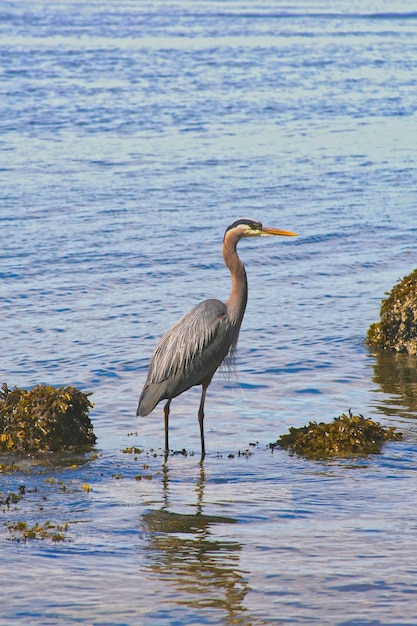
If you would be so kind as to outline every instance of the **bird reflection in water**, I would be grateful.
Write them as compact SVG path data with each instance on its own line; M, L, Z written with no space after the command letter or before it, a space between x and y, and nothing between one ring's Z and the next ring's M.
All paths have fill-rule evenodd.
M200 464L200 474L195 488L196 502L194 514L177 513L169 510L169 469L165 462L163 472L164 506L158 510L153 510L144 514L142 519L145 530L149 533L146 548L150 571L158 577L158 581L168 585L176 591L170 598L180 607L186 606L194 610L211 609L219 610L219 624L250 625L252 621L243 603L249 588L244 572L239 567L239 559L242 546L236 541L215 538L212 533L213 528L227 524L236 524L237 520L231 517L203 515L203 502L205 483L204 467Z

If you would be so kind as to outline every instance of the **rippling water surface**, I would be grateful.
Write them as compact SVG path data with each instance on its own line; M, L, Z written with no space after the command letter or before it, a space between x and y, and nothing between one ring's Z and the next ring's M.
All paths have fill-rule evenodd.
M301 624L336 625L417 624L416 360L411 357L370 354L363 341L369 324L378 319L380 301L395 282L417 266L416 224L417 186L416 132L417 14L412 2L261 2L141 1L4 1L0 14L1 90L1 381L28 388L37 383L71 384L94 393L91 416L98 439L96 457L51 459L48 465L32 462L2 476L1 501L24 486L25 496L15 504L3 504L0 548L3 574L1 623L43 624ZM206 461L199 466L198 388L172 402L170 442L174 450L187 450L162 463L163 408L140 420L134 414L151 352L160 334L201 298L229 296L230 280L221 258L221 240L228 223L246 214L267 224L299 232L298 239L242 241L239 249L249 275L249 302L240 338L236 385L218 373L209 389L206 407ZM387 445L380 456L329 464L304 461L267 448L283 432L312 420L329 420L349 409L402 429L405 441ZM68 525L63 543L48 539L19 542L9 526L19 522ZM121 452L135 445L142 454Z

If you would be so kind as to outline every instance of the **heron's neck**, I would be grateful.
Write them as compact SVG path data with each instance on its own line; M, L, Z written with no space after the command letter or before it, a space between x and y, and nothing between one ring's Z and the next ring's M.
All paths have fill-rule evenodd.
M233 323L240 325L245 311L247 300L248 291L246 271L242 262L237 255L236 247L239 239L226 235L223 245L223 255L225 263L231 273L232 287L231 293L226 303L229 316Z

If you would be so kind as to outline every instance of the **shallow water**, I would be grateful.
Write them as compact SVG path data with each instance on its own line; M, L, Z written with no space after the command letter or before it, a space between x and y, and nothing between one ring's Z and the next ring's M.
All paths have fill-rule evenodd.
M417 624L416 421L417 412L415 358L369 353L364 341L369 324L378 319L380 301L398 279L416 268L416 125L417 14L409 2L321 3L263 3L257 8L246 2L43 2L4 2L0 30L2 118L1 235L2 379L10 385L71 384L95 393L91 415L98 440L95 456L50 459L46 465L29 461L2 478L2 499L25 484L25 495L15 504L2 507L1 553L3 566L1 623L43 624L350 624ZM206 460L199 466L198 388L172 402L170 443L175 453L164 465L162 408L140 420L134 416L150 353L161 333L197 302L206 297L227 298L231 282L221 259L221 237L229 222L244 215L300 233L297 239L243 241L239 249L249 276L249 301L239 343L236 383L218 373L210 386L206 406ZM307 462L267 446L290 427L335 417L349 409L402 429L406 440L388 444L380 456L333 463ZM23 541L6 526L20 521L68 525L63 543L48 539ZM135 445L142 454L121 452Z

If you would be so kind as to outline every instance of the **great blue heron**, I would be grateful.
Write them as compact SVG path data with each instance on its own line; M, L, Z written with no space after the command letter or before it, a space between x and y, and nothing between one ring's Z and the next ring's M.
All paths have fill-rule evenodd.
M297 236L292 232L263 226L260 222L245 218L233 222L226 230L223 241L223 259L231 274L232 286L231 294L226 302L215 299L208 299L196 305L169 330L163 335L152 355L149 366L147 378L138 405L137 416L147 416L162 399L167 400L164 409L165 441L165 455L168 454L168 419L172 399L196 385L203 386L198 414L201 440L201 459L205 457L204 426L204 407L206 392L215 372L227 356L233 356L236 350L239 332L247 303L248 288L245 268L236 251L237 245L241 238L272 235Z

